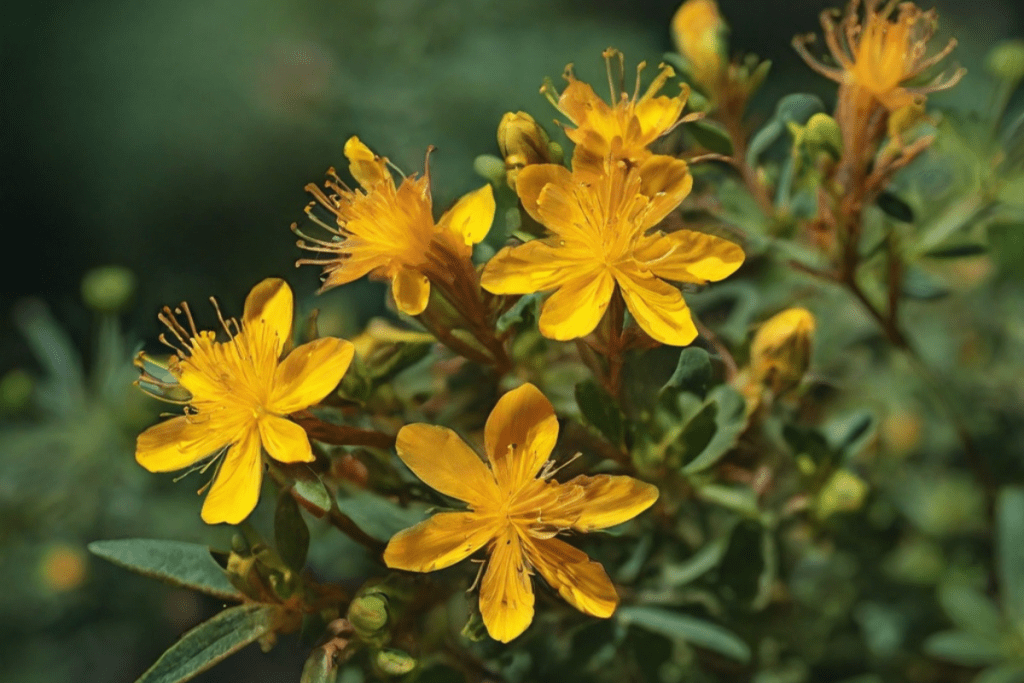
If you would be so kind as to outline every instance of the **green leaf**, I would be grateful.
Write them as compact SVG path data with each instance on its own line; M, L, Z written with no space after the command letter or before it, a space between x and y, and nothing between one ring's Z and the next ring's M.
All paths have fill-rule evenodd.
M135 683L178 683L189 680L273 630L282 609L279 605L247 604L228 608L186 633L154 663Z
M973 679L971 683L1024 683L1024 664L1012 664L992 667L981 672L978 676Z
M776 108L775 114L769 122L756 133L752 137L748 146L746 161L752 167L757 167L759 159L782 135L787 129L787 123L793 122L803 125L813 114L826 111L824 105L820 98L814 95L802 93L794 93L781 98Z
M997 565L999 584L1003 605L1007 615L1011 619L1019 626L1024 626L1024 487L1005 487L999 493L996 512Z
M537 320L537 311L541 296L539 293L534 293L525 295L519 298L513 306L499 317L496 323L496 331L501 335L513 327L518 327L532 320Z
M625 433L625 418L615 401L610 395L593 380L587 380L576 385L575 392L576 400L583 416L587 422L599 430L610 442L618 446L623 444Z
M285 491L279 496L275 513L274 528L276 548L282 559L288 567L296 571L301 571L305 565L310 541L310 533L297 503L290 492Z
M667 564L662 566L662 581L665 585L675 587L685 585L695 580L717 566L724 555L729 545L729 536L723 536L708 543L685 561L677 564Z
M963 243L939 248L926 252L923 256L942 259L967 257L981 255L988 252L988 248L984 244L976 243Z
M911 265L905 270L902 286L902 294L909 298L920 300L934 300L947 296L951 290L933 276L922 269Z
M943 609L956 626L966 632L996 640L1000 637L1002 630L1002 618L996 605L986 596L972 586L965 584L944 583L939 589L939 600Z
M876 198L876 203L881 210L889 216L896 220L906 223L914 223L914 213L911 207L903 200L891 192L883 192Z
M742 520L734 529L729 538L728 547L721 560L719 583L726 587L732 595L728 596L744 604L750 604L758 594L760 587L760 579L766 568L767 564L764 554L763 529L760 523L749 520Z
M717 124L705 119L683 125L697 143L711 152L727 156L732 155L733 149L732 142L726 130Z
M751 659L751 651L748 645L732 632L714 623L677 612L654 607L631 606L619 608L616 615L622 625L634 625L653 633L661 635L673 640L681 640L693 645L711 650L729 658L745 663Z
M708 352L702 348L690 346L683 349L680 353L675 371L659 392L663 394L671 390L678 391L687 391L703 398L706 394L712 380L713 370Z
M309 478L296 479L293 485L293 490L304 502L304 506L317 516L321 517L331 509L333 500L322 481L317 476L310 473Z
M309 656L304 665L299 683L335 683L338 679L339 669L335 661L334 653L322 646L315 649Z
M970 633L959 631L945 631L930 636L925 642L923 647L926 653L933 657L965 666L982 666L1002 662L1004 657L996 641Z
M760 518L760 512L756 495L753 490L742 486L729 486L717 484L708 484L696 488L697 495L702 499L722 506L735 511L748 518Z
M721 385L710 391L708 403L715 406L714 418L716 431L700 452L683 467L684 474L691 474L702 471L714 465L734 447L740 435L747 425L745 401L740 393L728 385Z
M382 497L368 491L359 489L349 491L347 495L338 497L337 504L340 511L352 519L357 526L371 537L381 541L388 541L397 532L423 521L426 516L426 506L404 508Z
M90 552L112 563L122 567L176 586L190 588L223 600L240 600L244 597L230 582L226 574L213 558L208 547L197 544L166 540L134 539L96 541L87 545Z

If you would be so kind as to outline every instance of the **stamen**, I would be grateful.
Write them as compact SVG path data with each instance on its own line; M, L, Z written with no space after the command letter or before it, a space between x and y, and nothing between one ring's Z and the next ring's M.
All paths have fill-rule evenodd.
M483 572L486 566L486 561L479 559L471 559L471 562L476 563L480 565L473 582L466 591L468 593L473 591L479 584L482 578Z
M538 477L541 479L549 479L563 469L578 459L583 456L581 452L577 452L568 460L555 468L553 459L546 461Z
M216 299L212 295L209 299L215 310L218 318L223 328L228 335L229 339L233 339L230 329L223 316L218 303Z
M181 306L188 321L192 334L192 338L196 338L200 335L196 328L193 317L189 308L187 302L182 302Z

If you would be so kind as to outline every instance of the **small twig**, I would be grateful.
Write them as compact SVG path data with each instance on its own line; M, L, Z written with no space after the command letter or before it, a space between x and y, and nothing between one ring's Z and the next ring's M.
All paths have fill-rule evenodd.
M292 418L306 431L310 438L331 445L366 446L387 450L393 448L395 443L395 437L381 432L324 422L307 411L293 415Z

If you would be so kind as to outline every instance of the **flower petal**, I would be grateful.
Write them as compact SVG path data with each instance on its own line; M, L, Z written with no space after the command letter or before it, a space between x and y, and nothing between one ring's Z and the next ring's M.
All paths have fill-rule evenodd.
M496 501L499 494L493 475L487 466L465 442L453 431L447 428L424 424L411 424L402 428L397 435L396 451L401 459L423 482L443 494L463 501L475 507Z
M384 552L384 560L388 568L419 572L429 572L449 567L464 559L484 546L496 533L495 518L484 518L472 512L445 512L435 514L427 520L399 532L392 537Z
M559 287L573 277L579 275L582 268L589 268L586 254L570 248L553 246L550 240L538 239L513 247L505 247L487 262L481 276L481 287L494 294L524 294L545 291Z
M603 567L599 563L591 561L584 552L556 538L542 539L530 538L528 552L530 562L552 587L572 606L589 615L601 618L608 618L614 613L619 601L616 591Z
M585 336L596 328L609 304L614 290L615 281L607 271L602 269L578 277L565 283L545 301L542 307L539 325L540 332L546 337L560 341L565 341Z
M530 577L531 573L526 563L520 538L513 528L509 528L495 540L481 584L479 601L482 618L491 637L505 644L522 634L532 621L534 613L534 594Z
M635 110L635 115L639 121L643 133L642 140L648 144L662 135L674 125L681 115L685 105L686 97L657 96L645 99L638 103Z
M261 358L272 354L275 361L286 344L291 340L293 317L293 292L284 280L277 278L267 278L255 286L246 297L243 320L243 336L251 352L258 352Z
M628 476L601 475L591 476L580 475L563 484L549 484L558 488L558 495L551 499L561 502L543 511L543 524L559 528L570 528L583 532L611 527L630 520L651 506L658 499L659 491L656 486Z
M664 344L676 346L686 346L697 337L697 331L690 314L688 306L677 288L655 277L620 269L618 280L627 308L644 331L654 339Z
M364 189L371 190L378 184L389 181L393 184L393 180L386 168L385 162L371 151L357 136L353 136L346 141L344 153L350 163L349 168L351 174Z
M339 383L349 367L354 354L354 346L348 341L332 337L324 337L302 345L292 350L278 366L275 372L269 407L271 411L280 414L289 414L316 404L329 394Z
M254 509L259 498L263 469L258 430L252 429L245 432L240 441L232 445L220 466L202 509L202 519L209 524L225 523L237 524L244 520Z
M463 243L468 246L478 243L485 238L492 225L496 206L491 185L487 184L479 189L463 196L442 217L438 223L438 229L450 231L460 238Z
M329 261L324 261L324 277L320 292L325 291L334 287L350 283L365 276L376 269L386 266L389 260L386 256L376 253L373 248L358 237L349 237L342 243L345 247L339 246L339 258Z
M489 415L485 428L485 447L494 475L503 491L511 491L535 476L550 455L558 436L558 423L553 406L535 385L527 383L503 395Z
M572 187L572 175L569 170L560 164L535 164L526 166L519 172L516 182L516 190L524 208L533 219L543 224L543 220L538 212L538 199L545 186L553 184L563 187Z
M301 426L287 419L271 415L263 415L258 422L260 435L263 446L271 457L283 463L312 462L314 458L308 436Z
M150 472L169 472L186 468L209 456L232 441L234 434L210 428L210 423L192 423L186 416L180 416L159 423L145 430L137 437L136 456L137 462Z
M740 246L727 240L708 234L687 230L681 230L668 234L656 235L647 245L636 253L636 257L657 276L669 280L702 284L711 281L719 281L726 278L738 269L746 257Z
M686 162L672 157L661 155L652 155L645 160L638 169L641 179L640 193L650 199L647 212L644 216L641 229L646 230L659 223L679 206L692 189L693 181Z
M398 309L402 312L413 316L418 315L424 311L429 300L430 286L429 279L414 268L400 267L392 281L392 292Z

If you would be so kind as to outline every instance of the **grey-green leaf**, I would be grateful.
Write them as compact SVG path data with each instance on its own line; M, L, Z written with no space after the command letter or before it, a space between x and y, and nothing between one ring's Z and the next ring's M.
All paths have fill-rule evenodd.
M305 564L310 542L310 533L297 503L290 492L285 491L279 496L275 516L274 524L275 544L279 554L287 566L296 571L301 571Z
M180 683L191 679L271 631L282 608L276 605L247 604L229 608L187 632L158 659L156 663L139 678L136 683Z
M585 420L596 428L612 443L618 446L622 445L625 433L625 419L621 411L613 398L592 380L587 380L576 385L575 394L577 402Z
M680 353L675 371L662 388L662 393L672 390L691 392L703 398L711 383L713 372L710 357L707 351L701 348L691 346L683 349Z
M1020 664L1008 665L992 667L981 672L978 676L973 679L971 683L1024 683L1024 665Z
M924 649L926 653L936 658L966 666L983 666L1003 661L1003 654L1000 649L997 641L974 634L961 631L944 631L931 636L924 642Z
M706 120L699 120L685 125L685 128L697 143L711 152L727 156L733 155L733 145L727 131L719 125Z
M744 399L736 390L727 385L721 385L710 392L708 402L715 404L715 432L704 448L683 467L683 473L688 474L699 472L712 466L731 450L746 426L746 408Z
M966 632L995 640L1000 637L1002 629L1002 618L996 605L986 596L970 585L947 583L939 588L939 600L945 612L958 628Z
M96 541L88 545L90 552L119 566L174 585L189 588L225 600L240 600L244 597L230 582L222 568L215 562L206 546L178 541L142 539Z
M661 608L637 606L619 608L617 615L619 621L625 625L634 625L673 640L682 640L690 644L708 649L735 660L745 663L751 659L751 651L748 645L732 632L714 623L685 614Z
M412 526L424 520L426 511L423 506L404 508L376 494L363 490L352 490L345 497L339 496L336 502L340 511L352 519L359 528L372 537L381 541L387 541L398 531Z
M998 576L1002 600L1007 616L1012 619L1019 625L1024 625L1024 487L1004 487L998 496L996 517L997 527Z

